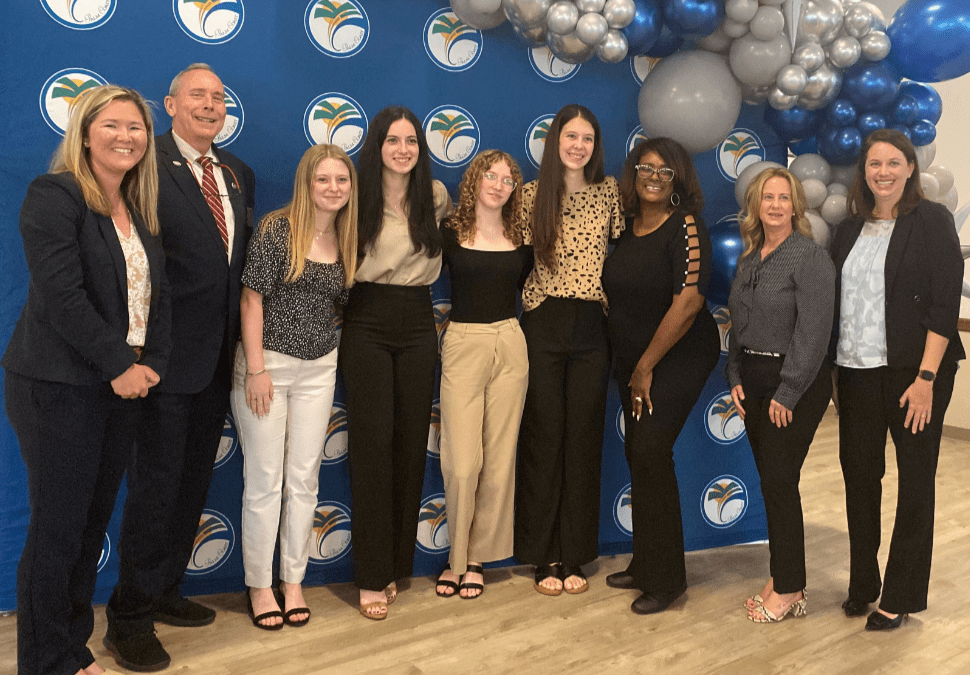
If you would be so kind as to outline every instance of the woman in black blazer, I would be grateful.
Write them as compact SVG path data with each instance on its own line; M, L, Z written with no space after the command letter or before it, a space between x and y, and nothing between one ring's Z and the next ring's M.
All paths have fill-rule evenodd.
M857 174L849 195L849 217L839 225L831 250L838 275L834 351L840 424L840 457L846 488L846 505L851 555L849 593L841 608L847 616L863 616L882 593L878 610L869 614L866 630L888 630L898 628L906 614L925 610L932 554L936 470L945 412L951 397L958 360L965 356L957 330L963 272L963 262L952 216L944 206L924 199L919 184L920 171L913 144L899 131L881 129L867 137L859 157ZM884 580L880 581L877 554L880 542L881 479L885 471L885 448L887 428L895 444L899 484L896 518Z
M95 623L91 604L104 537L139 419L140 400L163 376L169 353L169 305L157 216L157 176L150 111L139 93L110 84L86 92L77 104L65 136L52 162L51 172L32 181L19 218L30 281L26 303L2 362L6 375L6 412L17 435L27 471L31 516L18 573L18 672L22 675L91 675L103 672L86 645Z

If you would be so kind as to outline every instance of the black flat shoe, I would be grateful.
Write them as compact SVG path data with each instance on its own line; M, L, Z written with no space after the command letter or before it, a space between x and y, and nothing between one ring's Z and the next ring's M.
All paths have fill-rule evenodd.
M607 586L619 589L635 589L636 587L634 577L626 571L617 572L609 575L605 579Z
M562 566L558 564L552 565L544 565L536 567L534 577L534 589L541 594L549 596L557 596L561 594L563 589L562 584L556 589L547 588L540 583L549 578L563 579Z
M894 618L890 618L878 611L874 611L869 616L865 628L866 631L885 631L897 629L902 625L903 619L908 615L904 614L899 614Z
M447 571L450 571L450 565L446 565L446 566L436 581L436 594L440 597L449 598L458 595L459 591L459 586L456 582L448 580L444 580L440 577ZM451 592L442 592L437 589L438 585L444 587Z
M841 607L846 617L860 617L866 615L869 610L869 603L857 600L850 597L845 600L842 604Z
M564 585L563 590L569 594L579 594L589 590L589 584L587 579L580 566L572 566L562 565L561 577L564 581L571 576L577 577L583 581L578 587L568 588Z
M465 576L463 573L458 587L459 595L462 599L475 599L481 596L484 592L484 584L473 582L465 582ZM467 565L466 570L466 574L470 572L483 575L483 567L480 565ZM477 590L480 592L475 595L466 596L459 593L463 590Z
M631 604L631 608L634 613L645 615L657 613L664 611L676 600L686 592L687 587L686 584L682 587L674 591L665 593L650 592L646 592Z

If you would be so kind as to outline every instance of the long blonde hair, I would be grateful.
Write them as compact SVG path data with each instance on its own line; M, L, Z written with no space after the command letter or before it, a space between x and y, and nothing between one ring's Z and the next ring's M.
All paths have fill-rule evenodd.
M761 172L750 183L745 193L745 205L738 216L740 231L745 247L741 258L761 249L765 238L764 232L760 218L760 207L764 185L769 179L777 177L785 178L791 187L792 207L793 205L792 230L812 240L811 224L805 215L806 207L806 197L802 186L798 179L786 169L779 167L769 167Z
M518 165L510 155L499 150L485 150L477 155L466 170L459 186L459 199L455 214L446 221L446 226L456 231L459 243L463 243L474 239L476 232L476 209L483 176L494 164L504 161L508 164L512 178L516 185L502 209L503 232L506 238L516 245L522 245L522 176Z
M72 174L81 190L87 206L97 213L108 216L112 212L109 197L94 175L90 161L90 150L85 147L93 120L113 101L129 101L135 104L141 114L146 129L147 143L144 155L135 166L127 172L122 181L121 192L127 204L141 218L152 235L158 235L160 231L157 214L158 180L152 113L145 99L135 90L108 84L89 89L82 94L71 117L64 138L56 150L50 166L51 173L68 172Z
M311 247L315 233L315 208L312 196L312 187L317 166L324 159L338 159L346 165L350 174L351 190L347 204L339 210L335 220L338 248L345 270L344 288L353 287L357 256L357 226L358 180L354 166L348 155L339 146L323 144L313 146L306 151L300 161L295 174L292 200L285 206L266 215L261 222L259 229L262 236L281 216L290 222L287 238L289 257L289 266L285 281L292 283L302 275L306 257Z

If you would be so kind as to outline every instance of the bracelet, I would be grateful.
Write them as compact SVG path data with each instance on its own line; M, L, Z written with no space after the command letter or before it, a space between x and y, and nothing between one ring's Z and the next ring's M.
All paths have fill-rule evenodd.
M266 372L265 368L257 372L253 373L247 371L246 375L249 377L254 377L262 374Z

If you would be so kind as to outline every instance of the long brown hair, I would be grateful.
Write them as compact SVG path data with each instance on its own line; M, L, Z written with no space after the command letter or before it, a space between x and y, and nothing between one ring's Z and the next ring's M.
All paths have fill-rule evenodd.
M856 175L847 197L848 212L867 221L874 220L875 198L866 180L866 166L869 152L875 143L888 143L902 152L908 164L913 166L913 171L904 187L903 193L893 209L895 216L903 215L913 209L924 196L921 187L919 162L912 142L901 132L894 129L881 129L873 132L865 139L858 158Z
M738 216L741 234L745 247L741 257L747 256L756 251L760 250L765 240L764 231L760 218L760 208L764 184L772 178L779 177L786 179L790 185L793 211L792 218L792 230L812 240L811 224L805 215L806 207L806 198L804 190L797 178L786 169L779 167L769 167L757 175L748 186L745 195L745 206Z
M522 242L522 176L518 164L509 154L495 149L482 151L472 161L466 170L459 186L459 198L456 211L446 222L446 226L456 231L459 243L473 240L476 233L476 209L483 176L496 163L504 161L508 164L512 178L516 185L502 209L502 218L505 237L518 247Z

